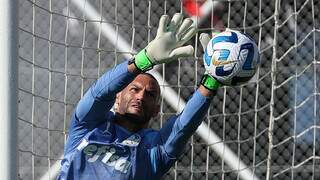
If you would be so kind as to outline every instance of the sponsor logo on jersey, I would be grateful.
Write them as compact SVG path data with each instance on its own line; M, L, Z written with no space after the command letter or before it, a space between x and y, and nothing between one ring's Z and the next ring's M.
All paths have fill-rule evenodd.
M93 163L97 161L97 160L100 161L107 166L112 167L116 170L122 173L127 173L130 167L131 167L131 162L127 159L129 158L129 154L124 151L126 150L120 149L112 145L91 144L85 143L80 143L80 144L77 149L80 150L82 149L83 153L86 155L87 159L88 162Z
M104 164L111 167L114 167L114 169L123 173L127 173L130 167L131 167L131 163L128 159L129 155L124 148L121 148L111 144L112 145L94 144L89 144L89 142L85 139L83 139L81 143L77 146L77 150L81 151L81 149L86 156L88 162L93 163L97 161L98 160L100 161ZM134 147L138 146L141 140L141 138L138 134L134 134L129 137L120 143L122 145L127 146Z

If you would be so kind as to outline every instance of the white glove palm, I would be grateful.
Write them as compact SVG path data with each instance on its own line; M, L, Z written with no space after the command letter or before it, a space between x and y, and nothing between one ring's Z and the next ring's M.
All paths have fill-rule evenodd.
M147 70L154 65L163 63L167 63L177 59L180 57L185 57L193 55L194 50L191 45L183 46L187 41L191 39L196 32L196 28L192 25L193 21L189 18L183 19L182 14L176 12L169 25L169 15L164 15L160 18L159 25L155 39L148 44L146 48L137 54L136 59L136 66L141 70ZM148 63L146 62L146 58L150 62Z
M156 36L154 40L150 42L146 48L147 54L151 61L155 64L166 63L171 61L180 57L191 56L194 51L193 47L191 45L180 47L184 44L194 35L196 31L194 26L192 26L193 21L189 18L186 18L182 24L183 15L176 13L173 17L168 27L168 15L163 15L159 21L159 25Z

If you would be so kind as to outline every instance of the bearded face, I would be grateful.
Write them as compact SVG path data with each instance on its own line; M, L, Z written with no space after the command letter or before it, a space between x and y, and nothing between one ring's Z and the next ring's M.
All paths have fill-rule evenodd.
M134 123L143 124L148 123L152 117L154 117L158 114L159 110L159 105L158 103L160 95L160 89L158 84L156 80L147 74L140 74L123 90L117 95L116 106L115 110L119 114L129 118L126 118Z

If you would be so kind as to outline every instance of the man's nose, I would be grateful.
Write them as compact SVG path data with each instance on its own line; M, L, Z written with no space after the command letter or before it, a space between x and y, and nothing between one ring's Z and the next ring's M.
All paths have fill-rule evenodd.
M136 98L140 100L144 100L144 99L146 95L145 90L143 90L139 91L136 95Z

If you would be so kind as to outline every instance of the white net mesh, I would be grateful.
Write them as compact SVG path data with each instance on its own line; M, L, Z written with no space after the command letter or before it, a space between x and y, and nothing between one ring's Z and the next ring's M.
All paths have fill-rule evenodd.
M100 1L78 0L20 0L19 5L19 161L19 179L45 179L54 178L62 155L71 113L77 102L92 82L108 69L121 62L126 57L145 47L155 34L159 17L163 14L172 15L178 11L197 20L200 32L213 32L228 28L244 31L255 39L261 51L261 66L258 72L258 80L241 86L220 88L211 105L205 123L190 140L186 152L163 179L320 179L320 155L319 77L320 37L320 2L315 0L260 1L256 0L252 1L243 0L233 1L221 0L217 1L185 0L175 1L163 0L159 1L119 0ZM195 89L204 70L202 63L202 50L196 36L189 43L196 46L195 57L159 67L156 71L164 92L159 118L150 125L157 130L167 118L181 110L186 100Z

